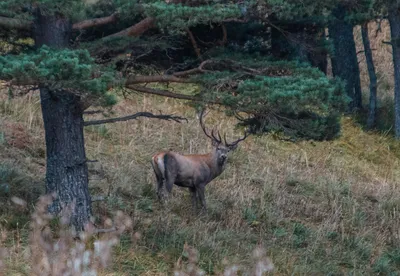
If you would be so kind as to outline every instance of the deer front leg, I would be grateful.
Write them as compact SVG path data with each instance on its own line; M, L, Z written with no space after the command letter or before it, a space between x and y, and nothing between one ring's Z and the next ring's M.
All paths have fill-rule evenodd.
M189 188L191 194L191 198L192 208L193 213L196 213L198 208L197 201L197 193L196 188L192 187Z
M197 188L198 197L199 197L201 204L201 211L202 213L206 213L207 211L205 196L205 186L201 186Z

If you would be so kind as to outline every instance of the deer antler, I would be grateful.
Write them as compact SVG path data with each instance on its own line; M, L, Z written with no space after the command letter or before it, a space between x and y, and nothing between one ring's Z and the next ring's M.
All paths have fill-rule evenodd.
M219 140L214 134L214 128L211 132L211 136L207 131L203 121L203 117L205 109L202 109L202 110L200 114L200 125L202 129L206 136L210 138L212 140L218 143L221 143L221 137L219 133L218 131L217 134L219 136Z
M231 143L227 143L226 138L226 133L224 136L224 142L227 147L233 148L240 142L244 140L248 137L249 133L246 131L243 137Z

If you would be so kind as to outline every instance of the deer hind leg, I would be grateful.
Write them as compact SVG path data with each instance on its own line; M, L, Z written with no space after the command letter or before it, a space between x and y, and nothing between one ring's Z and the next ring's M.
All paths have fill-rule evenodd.
M165 180L164 173L165 170L164 165L162 158L156 157L158 158L154 158L151 163L156 177L157 182L156 193L159 200L159 201L163 202L165 198L164 192L163 189Z

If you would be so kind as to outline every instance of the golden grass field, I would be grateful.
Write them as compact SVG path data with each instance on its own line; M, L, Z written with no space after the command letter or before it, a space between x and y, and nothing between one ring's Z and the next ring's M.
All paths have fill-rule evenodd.
M189 191L175 187L168 208L161 207L155 196L155 180L150 163L151 156L158 151L169 149L184 153L207 153L212 147L203 133L193 110L180 101L152 96L133 94L112 108L119 117L141 111L171 113L188 117L189 123L179 123L145 119L85 128L87 157L99 162L90 163L90 189L93 195L109 195L108 200L93 203L95 214L100 217L109 216L116 210L121 210L133 219L133 232L137 240L132 239L131 233L124 234L114 250L112 265L101 271L101 275L172 275L174 270L186 266L188 258L184 252L185 243L199 250L198 266L208 275L222 274L226 266L235 265L253 266L256 261L252 256L252 251L260 245L274 265L273 275L396 275L400 269L400 172L399 168L400 144L385 133L366 132L350 116L342 119L342 134L339 139L328 142L283 142L270 135L249 137L230 158L226 171L207 186L206 195L209 210L206 216L192 217ZM9 101L5 92L0 103L0 173L7 177L13 193L33 204L37 195L42 192L45 169L45 146L38 93L32 93ZM0 227L0 231L7 235L2 244L10 251L4 259L4 275L28 275L32 265L28 243L30 212L17 209L8 198L0 198ZM390 40L386 24L376 39L371 37L379 80L379 99L390 98L393 87L390 48L381 44L380 40ZM242 133L234 129L235 120L213 110L206 118L207 125L216 127L233 139ZM364 90L368 93L368 82L364 62L365 58L359 54ZM356 28L355 33L359 48L361 36ZM375 35L375 28L371 28L371 35Z

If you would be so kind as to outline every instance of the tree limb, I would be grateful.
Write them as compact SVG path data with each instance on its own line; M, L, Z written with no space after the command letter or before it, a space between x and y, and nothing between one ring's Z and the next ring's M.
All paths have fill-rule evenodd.
M151 88L146 87L137 85L128 85L127 88L144 93L156 95L173 98L186 100L195 101L203 101L199 98L194 96L182 94L174 93L167 90L163 90L159 89Z
M72 28L76 30L85 29L92 27L99 26L115 22L116 21L118 17L118 13L113 13L112 15L105 17L90 19L86 20L73 24Z
M156 119L167 120L171 120L179 123L184 120L188 121L187 120L187 119L182 117L170 115L165 115L161 114L159 115L155 115L149 112L139 112L137 113L132 115L121 117L107 119L99 120L88 121L84 122L84 126L96 125L116 122L125 121L136 119L139 117L156 118Z
M220 45L223 46L227 43L228 39L227 41L227 30L225 25L223 24L221 25L223 36L221 42L220 40Z
M8 29L26 30L30 30L32 27L33 22L28 20L18 19L1 16L0 17L0 27L2 27Z
M186 27L186 31L189 37L194 49L196 54L199 59L199 60L203 60L201 54L200 50L193 34L188 27L187 29Z
M155 19L151 17L147 17L138 23L128 28L116 33L103 37L103 40L116 37L131 36L139 36L148 30L155 27Z
M167 82L186 83L190 83L191 81L189 80L180 78L174 75L155 75L151 76L130 76L126 81L125 85L129 85L143 83L162 82Z

